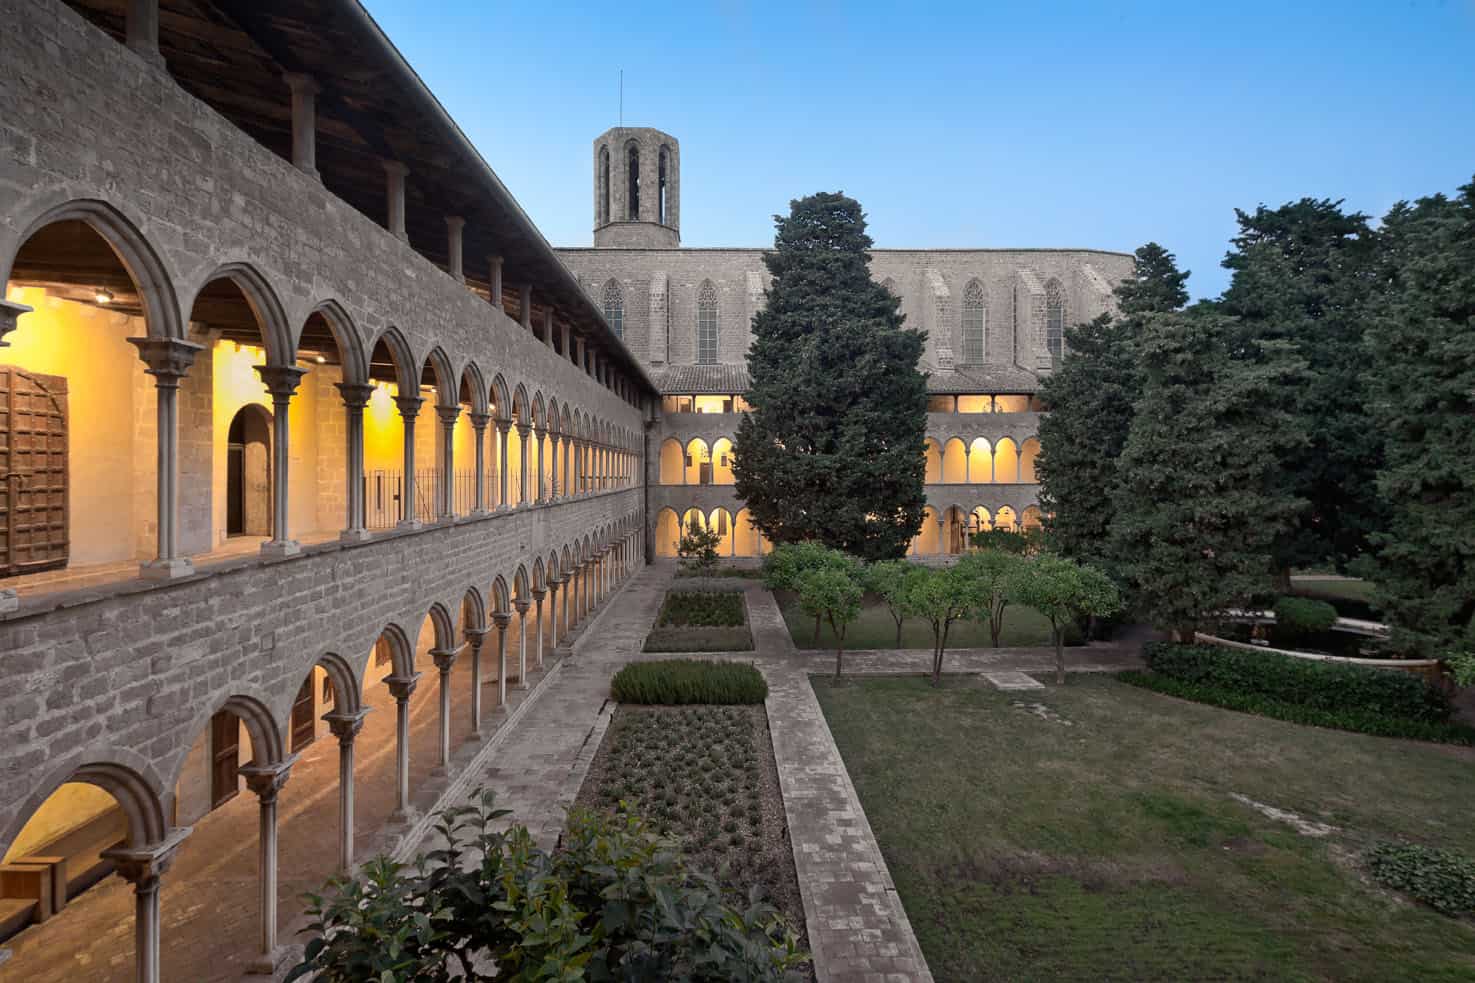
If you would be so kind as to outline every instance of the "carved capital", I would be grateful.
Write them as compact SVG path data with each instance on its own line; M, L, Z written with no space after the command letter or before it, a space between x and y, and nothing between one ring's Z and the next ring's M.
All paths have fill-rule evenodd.
M481 412L473 411L468 414L470 422L477 434L481 434L492 419L491 414Z
M513 601L513 608L521 615L525 615L531 606L531 602L525 598L518 598Z
M438 670L443 674L449 673L453 668L458 652L454 650L442 649L430 649L429 654Z
M416 673L409 676L403 676L393 675L385 677L384 681L396 701L407 701L414 692L421 674Z
M518 422L516 426L521 439L526 440L532 431L531 425Z
M549 592L546 588L534 588L531 592L534 602L540 605Z
M158 880L167 870L174 858L178 848L191 832L191 827L175 827L169 829L162 840L157 843L138 848L123 846L103 851L101 856L112 863L118 875L133 885L138 893L147 893L157 890Z
M445 427L453 427L460 415L461 409L460 405L452 406L445 406L437 405L435 409L438 418Z
M259 365L252 367L261 378L268 392L273 396L274 402L283 403L287 402L295 392L307 370L296 366Z
M262 803L269 803L275 800L280 789L287 783L292 766L297 759L297 755L293 755L285 761L268 765L247 765L240 768L239 773L245 780L248 788L256 794Z
M414 420L418 414L420 407L424 401L423 397L416 395L397 395L394 400L404 420L408 422Z
M156 377L157 385L161 387L177 387L179 380L185 376L199 352L203 350L203 345L181 339L167 338L139 337L126 339L139 350L140 356L147 366L146 373Z
M508 419L498 418L496 421L496 427L500 434L504 436L508 434L512 427L512 421Z
M341 745L350 745L361 729L368 712L368 707L353 713L331 713L324 715L322 719L327 722L332 733L339 741Z
M335 384L342 397L346 407L350 409L360 410L365 407L375 391L373 384L340 382Z
M510 625L511 619L511 614L504 612L495 612L492 617L495 627L501 631L505 631Z
M0 347L7 347L8 343L4 341L5 335L14 330L17 326L18 318L23 314L33 311L29 306L4 300L0 294Z

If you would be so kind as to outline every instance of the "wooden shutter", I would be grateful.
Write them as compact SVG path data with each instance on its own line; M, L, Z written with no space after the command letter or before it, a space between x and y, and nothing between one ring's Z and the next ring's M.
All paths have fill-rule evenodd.
M290 721L291 737L291 750L295 753L313 742L315 734L313 679L310 673L296 696L292 709Z
M0 577L65 567L68 560L68 489L67 384L64 378L31 373L17 367L0 365Z
M236 796L239 791L238 769L239 765L239 742L240 720L230 711L220 711L213 716L211 722L211 748L212 760L211 783L211 810L217 808Z

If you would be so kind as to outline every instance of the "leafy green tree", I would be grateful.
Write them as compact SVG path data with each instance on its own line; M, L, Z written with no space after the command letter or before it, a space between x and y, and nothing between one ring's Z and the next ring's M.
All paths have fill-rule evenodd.
M1298 418L1294 426L1307 437L1302 452L1278 459L1280 482L1299 503L1292 521L1279 529L1272 547L1279 589L1288 590L1290 569L1331 562L1343 568L1368 548L1368 537L1386 521L1372 477L1381 467L1384 435L1372 424L1365 369L1369 358L1364 336L1373 288L1378 239L1364 215L1344 212L1340 201L1305 198L1272 209L1261 206L1253 212L1237 211L1239 231L1223 264L1234 276L1217 306L1220 312L1237 317L1247 345L1269 340L1288 342L1303 364L1273 395L1281 407Z
M848 625L859 617L863 595L862 588L850 571L832 567L821 567L807 570L799 575L796 585L801 609L818 620L823 617L829 624L836 639L835 677L837 681L841 676L844 641Z
M972 619L988 623L992 646L997 649L1004 621L1004 615L1010 599L1010 586L1016 570L1026 561L1023 554L993 549L988 549L966 554L959 559L957 566L960 576L967 580L972 600L968 614Z
M693 517L686 531L679 541L677 551L682 566L689 572L699 574L710 572L716 565L718 558L717 547L723 538L715 530L705 527Z
M995 527L976 531L969 537L972 545L982 550L1003 552L1021 556L1034 551L1038 548L1038 538L1035 530L1017 530L1006 528Z
M1136 608L1144 616L1189 642L1204 615L1229 607L1241 607L1270 592L1273 542L1301 506L1282 484L1281 459L1295 453L1302 442L1293 415L1280 403L1279 394L1301 367L1285 341L1247 342L1237 320L1214 314L1175 313L1150 317L1137 344L1143 371L1143 390L1121 458L1112 527L1112 550Z
M1385 464L1375 479L1388 529L1375 537L1380 550L1378 587L1379 605L1393 628L1394 644L1414 654L1441 657L1475 653L1475 443L1475 184L1473 180L1453 199L1438 195L1396 205L1384 219L1381 281L1386 285L1368 329L1372 424L1386 439ZM1472 665L1467 656L1456 665Z
M1056 683L1065 684L1064 627L1087 616L1107 616L1120 609L1121 603L1117 589L1109 577L1093 566L1080 564L1068 558L1046 553L1018 564L1013 570L1009 593L1017 602L1035 610L1050 621L1056 657Z
M868 251L872 244L859 203L839 193L821 193L793 201L789 216L776 216L775 249L763 258L772 276L765 308L754 317L749 363L752 384L746 398L753 411L745 415L736 434L734 474L737 495L746 501L755 524L776 545L814 539L867 560L902 557L921 523L924 505L926 381L917 368L926 335L903 329L898 297L870 278Z
M888 560L867 564L862 570L862 585L864 589L880 597L886 605L896 627L895 646L898 650L902 647L902 630L907 613L905 605L905 596L908 578L916 575L920 568L905 560Z
M834 569L859 582L860 575L856 558L812 540L779 545L763 558L762 567L763 584L771 590L786 590L798 593L801 575L813 570ZM815 615L814 640L818 644L821 616Z
M1126 442L1142 381L1134 343L1149 315L1179 310L1189 300L1185 285L1190 272L1178 270L1174 255L1152 241L1135 251L1133 276L1115 288L1118 311L1066 329L1068 355L1044 381L1039 394L1051 412L1040 419L1041 454L1036 464L1047 543L1056 552L1111 569L1115 567L1108 531L1113 513L1106 507L1118 483L1118 460Z
M933 686L939 686L945 650L951 625L966 616L973 603L972 584L969 577L956 566L941 568L917 567L918 574L908 579L905 592L905 607L909 615L922 618L931 627L934 637L931 672Z

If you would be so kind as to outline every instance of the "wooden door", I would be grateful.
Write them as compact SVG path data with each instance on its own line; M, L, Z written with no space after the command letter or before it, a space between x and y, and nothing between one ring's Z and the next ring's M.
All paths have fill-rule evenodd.
M0 578L67 566L68 556L68 488L67 381L63 378L32 373L16 367L0 365Z
M234 714L228 711L221 711L213 716L211 722L211 810L219 807L237 795L239 791L238 769L239 765L239 743L240 721Z
M290 717L291 743L291 751L295 753L312 743L315 737L313 678L310 673L295 698Z

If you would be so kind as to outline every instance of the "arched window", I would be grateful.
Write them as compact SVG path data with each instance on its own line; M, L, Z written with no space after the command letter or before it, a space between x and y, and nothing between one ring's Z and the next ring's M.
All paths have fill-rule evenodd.
M599 225L607 224L610 220L610 154L607 146L600 149L599 160L599 197L598 220Z
M962 306L962 334L961 341L962 363L966 365L982 365L985 358L986 308L983 288L977 279L969 280L964 292Z
M627 156L627 221L639 221L640 211L640 154L639 149L636 145L632 144L628 147Z
M711 281L707 280L703 282L698 292L697 303L697 364L716 364L718 360L718 303L716 290Z
M663 225L668 224L668 150L663 146L660 150L658 160L658 222Z
M606 282L603 292L602 302L604 317L618 338L623 339L623 296L620 286L613 278Z
M1052 278L1045 284L1046 302L1046 345L1051 356L1057 359L1063 355L1063 337L1066 315L1066 308L1063 288L1057 279Z

